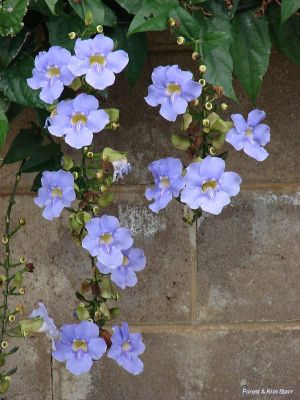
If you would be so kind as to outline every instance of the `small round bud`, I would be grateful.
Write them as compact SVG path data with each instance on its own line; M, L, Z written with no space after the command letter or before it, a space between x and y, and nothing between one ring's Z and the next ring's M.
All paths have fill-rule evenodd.
M21 177L22 176L18 175L17 174L16 179L17 182L20 181Z
M3 244L7 244L9 240L9 238L8 237L4 235L4 237L3 235L1 240Z
M76 33L74 32L70 32L68 35L71 40L75 39L76 35Z
M176 24L176 22L174 18L169 18L169 21L168 22L170 27L174 27Z
M199 57L199 53L197 52L193 52L192 54L192 58L194 61Z
M115 130L121 125L119 124L114 122L111 124L111 128L114 130Z
M197 99L196 98L193 102L193 105L196 106L199 104L199 100Z
M209 133L210 131L211 130L207 127L204 127L203 130L204 133Z
M98 311L96 311L94 315L95 321L99 321L101 317L101 313Z
M201 85L201 86L205 86L206 84L206 80L204 79L200 79L199 82Z
M87 151L87 158L92 159L94 156L93 152L89 151L88 153Z
M26 258L22 256L22 257L19 258L19 262L22 264L25 264L26 262Z
M79 307L85 307L85 305L82 301L80 304L79 302Z
M101 186L100 187L100 191L103 193L107 191L107 187L103 185Z
M185 42L185 38L181 36L177 37L177 44L179 45L183 45Z
M101 25L97 25L96 30L98 33L102 33L103 31L103 26Z
M92 318L88 318L87 321L92 322L94 322Z
M78 173L75 171L72 173L75 180L78 178Z
M9 318L9 322L14 322L16 318L15 319L15 315L11 314L10 316L9 314L8 320Z
M100 208L98 206L94 206L93 209L93 213L96 215L98 215L100 211Z
M25 225L26 223L25 217L24 219L23 217L19 219L19 224L21 225Z
M228 107L229 106L225 103L221 103L221 108L224 112Z
M211 110L213 106L211 102L207 102L206 104L205 102L205 107L209 112Z
M15 310L17 313L24 314L24 308L22 304L18 304L15 306Z
M86 145L83 149L83 150L85 154L88 150L88 147Z
M212 156L214 156L216 153L216 149L214 147L210 147L209 151Z
M200 65L199 67L199 71L202 73L206 72L207 68L205 65Z
M103 171L101 170L96 173L96 177L98 180L102 180L101 179L103 176Z
M204 119L203 118L202 123L204 127L209 127L210 122L209 121L208 119Z
M8 342L6 341L2 341L1 346L4 350L5 349L8 347Z
M19 287L19 293L20 295L24 295L25 293L25 289L21 287L20 289Z

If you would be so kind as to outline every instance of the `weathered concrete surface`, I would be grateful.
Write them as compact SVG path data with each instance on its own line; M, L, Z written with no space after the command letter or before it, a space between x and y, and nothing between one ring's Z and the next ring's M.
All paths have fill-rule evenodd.
M144 335L147 351L143 357L145 369L142 375L135 377L120 369L114 361L109 359L103 359L95 363L91 372L80 379L72 377L59 363L54 363L54 400L117 400L121 399L126 400L163 400L167 399L186 400L197 400L201 399L214 400L239 400L243 398L242 393L243 388L248 389L280 388L294 390L293 394L288 396L271 396L272 399L286 398L290 400L298 400L300 388L298 376L300 365L300 339L299 332L232 332L226 331L208 332L184 329L180 332L160 332ZM252 399L263 399L271 397L261 395L244 397Z
M300 239L300 193L288 193L258 191L256 192L244 191L217 217L207 214L203 215L198 222L198 288L199 302L198 317L200 321L238 321L279 320L300 319L300 312L297 304L300 296L300 289L298 284L300 277L299 243Z

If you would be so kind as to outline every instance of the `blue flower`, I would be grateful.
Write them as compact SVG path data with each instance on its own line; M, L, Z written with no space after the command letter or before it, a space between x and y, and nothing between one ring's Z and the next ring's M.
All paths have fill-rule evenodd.
M107 274L111 273L111 280L119 287L123 289L127 287L132 287L136 285L137 281L136 272L144 269L146 264L146 259L143 250L138 248L130 248L130 249L122 251L123 257L122 263L117 267L107 267L98 261L97 266L100 272L100 273Z
M266 117L265 112L254 108L248 115L247 122L241 114L236 114L230 115L234 124L234 128L230 129L226 136L226 141L232 145L237 150L244 150L245 153L258 161L264 161L268 157L269 153L263 148L270 140L270 128L268 125L259 123Z
M66 362L66 369L75 375L80 375L87 372L91 369L94 360L99 360L105 352L107 348L105 341L101 338L99 338L99 329L97 325L91 322L83 321L78 324L67 324L62 326L60 330L60 339L55 344L56 350L51 353L54 359L60 362Z
M72 173L60 170L54 172L44 171L41 179L42 187L38 191L38 196L34 200L35 204L39 206L40 208L45 207L42 214L44 218L51 221L54 218L59 216L65 207L69 207L76 197L74 189L74 179Z
M223 207L230 203L230 196L234 196L238 194L240 190L240 185L242 181L239 175L233 172L224 172L225 166L225 162L221 158L208 156L201 162L193 163L188 166L186 170L185 180L186 186L181 193L181 202L185 203L192 209L196 209L200 208L204 211L217 215L222 211Z
M131 167L130 163L127 162L127 158L122 159L113 161L112 160L112 164L114 169L113 178L113 182L117 182L119 179L123 179L123 175L126 174L126 175L131 172Z
M109 86L113 85L115 78L115 74L120 72L125 68L129 60L128 55L124 50L113 51L114 43L112 39L101 34L100 34L91 39L83 40L77 39L75 46L75 56L72 56L69 63L69 68L75 76L85 75L86 82L94 88L100 90L102 90Z
M47 337L51 339L52 343L52 348L54 351L55 347L54 341L58 338L59 334L59 332L52 318L49 317L48 312L44 304L42 303L38 303L39 307L37 309L33 310L31 314L29 316L30 319L37 318L42 318L43 322L42 325L37 332L45 333Z
M133 240L129 229L120 227L118 219L113 216L103 215L103 216L91 219L86 225L87 235L82 242L82 247L88 250L93 257L96 256L101 263L107 267L117 267L121 265L123 260L123 255L122 251L130 248L133 244Z
M156 213L160 210L166 207L169 202L175 197L179 196L180 191L184 186L184 179L182 176L182 164L180 160L172 157L167 158L158 160L151 163L148 168L153 175L154 178L155 188L151 189L150 188L146 189L145 195L148 200L154 199L153 203L149 205L149 208Z
M129 328L127 323L123 322L121 326L122 327L116 326L113 327L114 334L111 337L112 345L107 355L109 358L113 359L122 367L131 374L136 375L140 374L143 370L143 362L137 357L145 351L145 346L142 340L142 335L139 333L129 333Z
M75 77L67 67L71 57L71 53L67 50L59 46L53 46L47 52L43 51L38 54L35 59L35 67L32 72L34 77L27 79L27 84L33 89L42 89L39 96L45 103L52 104L61 94L65 85L66 86L71 84Z
M199 83L192 80L193 74L188 71L183 71L176 65L171 66L159 66L153 70L152 77L153 84L148 87L148 96L144 98L150 106L156 106L161 105L159 113L166 119L169 121L175 121L178 114L184 114L187 108L189 102L196 99L201 95L202 87Z
M73 100L62 101L58 103L55 114L49 118L49 124L48 129L51 134L58 137L62 137L65 136L65 142L74 148L79 149L92 143L93 137L93 133L102 131L109 122L109 115L104 111L98 109L99 103L96 97L82 93Z

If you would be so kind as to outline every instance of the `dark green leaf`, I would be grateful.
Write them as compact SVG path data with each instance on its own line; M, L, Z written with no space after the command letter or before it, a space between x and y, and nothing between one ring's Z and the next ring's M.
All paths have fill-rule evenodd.
M176 8L171 10L169 14L169 17L174 19L179 22L179 26L175 29L177 31L185 37L191 39L199 39L200 28L199 23L191 14L181 7L180 6Z
M8 122L7 118L3 111L0 111L0 149L2 148L5 142L6 137L8 130L9 125Z
M45 1L49 8L51 12L51 13L55 15L56 13L55 14L55 9L56 3L59 1L57 0L45 0Z
M1 66L6 67L9 65L18 54L26 40L30 32L23 30L14 37L12 38L8 37L4 38L0 38L0 62Z
M138 32L153 31L161 31L165 29L169 16L171 10L178 7L178 0L143 0L142 7L133 19L129 27L128 31L128 35L130 35Z
M129 13L131 14L135 14L141 9L143 0L115 0L116 2L117 3Z
M41 186L41 184L42 172L41 172L39 173L38 173L35 177L32 185L30 190L33 192L37 192L38 190Z
M300 0L282 0L281 3L281 22L282 24L290 18L300 7Z
M23 18L27 10L27 6L28 0L6 0L0 4L2 4L0 11L0 36L9 36L7 35L13 36L21 30L23 26Z
M142 32L126 38L125 37L126 42L126 46L124 50L128 51L129 58L129 62L125 72L129 83L132 88L136 82L137 82L140 76L145 63L146 58L147 54L147 38L146 33Z
M203 38L204 40L205 46L210 50L220 47L224 48L225 47L229 48L229 46L231 42L231 36L229 33L220 31L206 31Z
M68 49L69 50L74 50L74 40L71 40L68 35L71 32L79 33L84 28L84 24L82 20L78 17L74 15L75 16L67 15L56 17L50 18L48 23L46 24L49 32L49 41L51 45L58 45Z
M23 160L31 156L41 145L43 141L43 137L39 134L36 133L36 128L34 125L29 129L22 129L19 134L15 137L3 161L3 164L10 164L19 161Z
M231 52L234 64L234 70L237 76L249 97L250 97L254 102L259 92L261 87L263 77L268 67L269 59L271 48L271 41L269 35L268 23L265 16L260 17L256 17L251 10L250 12L239 13L235 15L232 26L233 32L233 41L231 49Z
M27 84L26 79L31 77L33 68L34 62L31 56L27 56L11 65L9 69L0 72L0 89L8 99L16 103L21 104L27 106L33 106L41 108L45 108L45 103L40 100L39 95L39 90L32 90Z
M0 111L4 112L2 113L6 113L6 112L8 109L10 105L10 101L1 93L0 94Z
M104 20L103 24L104 26L113 27L117 25L117 20L116 16L110 8L105 4L103 4L105 13Z
M22 168L22 173L37 172L41 172L45 170L52 171L58 170L61 165L62 151L61 153L60 144L52 143L38 148L24 164Z
M75 0L69 0L70 4L80 18L84 20L86 25L91 25L95 26L104 24L105 9L103 4L101 0L83 0L79 2Z

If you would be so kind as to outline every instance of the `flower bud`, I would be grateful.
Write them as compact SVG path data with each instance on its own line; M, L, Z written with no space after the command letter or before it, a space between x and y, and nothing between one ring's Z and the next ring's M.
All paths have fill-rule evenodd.
M8 390L10 386L11 381L11 377L10 376L6 376L0 379L0 392L1 394L5 394Z
M193 52L192 54L192 58L194 61L199 57L199 53L197 52Z
M74 164L72 158L68 156L64 155L62 158L61 163L62 166L65 171L68 171L72 169Z
M75 39L76 35L76 33L74 32L70 32L68 35L71 40Z
M203 130L204 133L209 133L210 131L211 130L207 127L203 128Z
M209 150L210 153L213 157L216 153L216 149L214 147L210 147Z
M208 127L210 123L208 119L204 119L203 118L202 123L204 127Z
M7 279L7 278L4 274L0 274L0 287Z
M23 217L19 219L19 224L21 225L25 225L26 223L26 221L24 217Z
M96 30L98 33L102 33L103 31L103 26L101 25L97 25Z
M28 336L29 334L36 333L40 332L41 327L42 329L43 323L44 323L43 318L31 318L33 319L21 320L19 324L20 325L20 329L24 336Z
M205 107L207 110L211 110L213 106L212 103L208 102L206 104L205 102Z
M100 187L100 191L103 193L107 191L107 187L103 185L101 186Z
M221 103L221 108L223 111L227 111L226 110L228 107L229 106L225 103Z
M205 65L200 65L199 67L199 71L202 73L206 72L207 68Z
M6 341L2 341L1 346L4 350L5 349L8 347L8 342Z
M78 178L78 172L75 171L72 173L75 180Z
M19 258L19 262L22 264L25 264L26 262L26 258L22 256Z
M185 42L185 38L181 36L177 37L177 44L179 45L183 45Z
M96 311L94 315L94 317L95 321L99 321L101 317L101 313L98 311Z
M24 295L25 294L25 290L22 286L20 289L19 287L19 291L20 295Z
M8 318L9 322L14 322L15 320L16 319L14 314L11 314L11 316L10 314Z
M196 106L199 104L199 100L197 99L196 98L193 102L193 105Z
M93 209L93 211L94 215L98 215L100 212L100 208L98 206L94 206Z
M7 244L9 240L9 238L5 235L3 235L1 240L3 244Z
M176 24L176 22L174 18L169 18L168 22L170 27L174 27Z
M115 122L114 121L111 125L111 127L114 131L115 130L121 125Z
M199 82L201 85L201 86L205 86L206 84L206 80L204 79L200 79Z
M89 151L88 153L87 151L87 158L92 159L94 156L93 152Z
M80 321L87 320L90 318L89 312L88 311L85 307L84 303L80 303L78 307L76 308L76 312L77 316Z
M103 170L99 170L96 174L96 178L99 180L101 180L103 176Z

